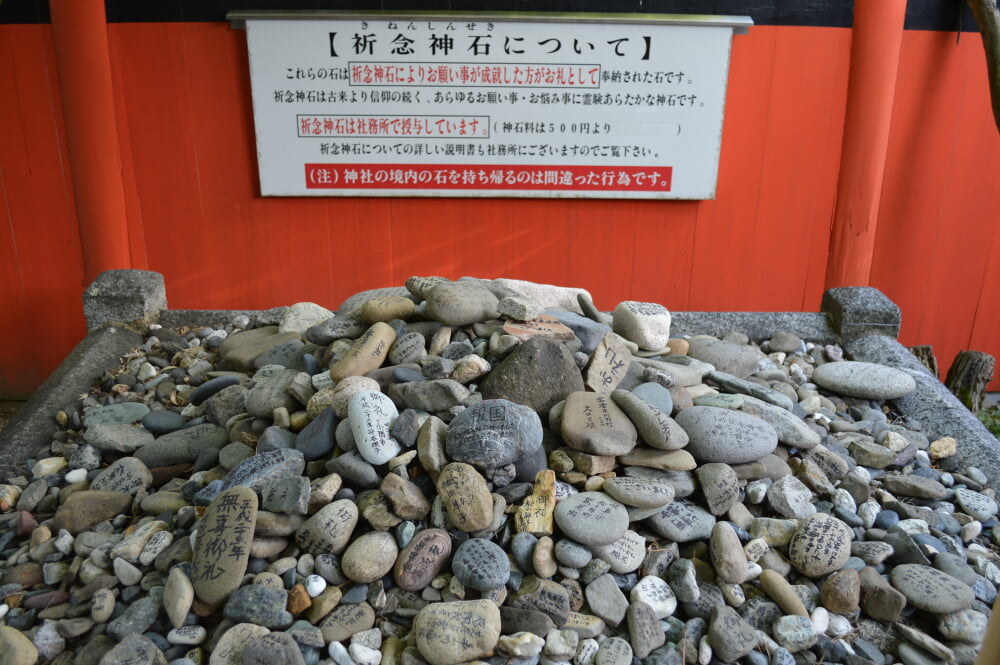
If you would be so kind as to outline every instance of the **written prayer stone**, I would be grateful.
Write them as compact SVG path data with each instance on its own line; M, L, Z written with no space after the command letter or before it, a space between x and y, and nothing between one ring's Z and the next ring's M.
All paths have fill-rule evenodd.
M674 487L668 482L651 479L625 477L617 477L606 480L602 486L602 490L610 496L625 505L643 508L658 508L664 506L672 501L675 495Z
M497 306L499 301L495 295L486 288L475 282L447 282L431 288L425 295L427 316L447 326L462 326L498 318Z
M604 336L590 357L583 371L583 376L586 387L593 391L609 393L614 390L627 374L631 365L631 353L618 335L609 333Z
M646 553L646 545L644 537L632 530L627 530L621 538L608 545L591 545L594 556L610 565L612 572L620 574L627 574L637 570L642 563Z
M681 500L675 500L654 515L648 518L647 522L654 532L674 542L689 542L708 538L716 521L714 516L698 506Z
M838 361L824 364L816 368L811 379L821 387L847 396L880 400L893 400L908 394L916 389L916 382L910 375L896 369L877 364L853 361Z
M560 322L558 318L548 314L541 314L536 318L526 321L507 321L503 326L503 332L523 340L536 336L549 337L559 341L572 340L575 336L572 330Z
M264 636L270 632L266 627L248 623L238 623L224 632L212 651L208 665L241 665L243 652L246 646L255 640Z
M637 440L637 432L629 418L614 402L608 395L589 392L573 392L566 399L561 424L562 437L568 446L580 451L597 455L625 455L635 447Z
M113 463L98 475L90 485L90 490L120 492L133 495L140 489L146 489L151 485L153 480L152 475L146 465L134 457L123 457Z
M443 569L451 553L451 538L446 530L434 528L419 531L404 548L399 555L393 569L394 578L399 587L407 591L419 591L426 587Z
M568 537L584 545L609 545L623 536L628 526L628 513L626 507L602 492L581 492L562 499L557 503L554 514L555 522Z
M633 392L622 390L615 390L611 394L613 400L627 415L635 426L642 441L653 448L663 450L676 450L685 447L689 440L688 434L670 417L669 413L654 405Z
M426 661L432 665L455 665L491 655L500 637L501 620L499 607L488 599L451 602L433 603L420 610L414 618L413 625L417 649Z
M486 482L482 475L471 465L454 461L443 468L436 482L436 488L451 525L462 531L473 532L487 528L493 522L493 500Z
M500 546L488 540L480 538L472 538L462 543L455 551L452 562L452 572L465 587L481 591L488 591L502 587L510 576L510 563L506 553Z
M390 398L385 393L364 390L354 394L350 400L348 410L349 423L359 453L369 464L378 465L386 463L401 452L401 446L390 434L391 427L398 416L398 410Z
M665 631L661 627L655 614L651 607L645 603L641 602L632 602L629 606L626 618L630 637L630 641L634 654L638 658L644 658L649 655L651 651L663 645L666 639Z
M404 335L396 340L390 349L388 356L390 365L397 365L415 362L426 355L425 342L424 336L416 332L412 332Z
M403 296L390 296L377 297L367 301L361 306L359 313L361 319L368 323L387 322L397 319L406 320L413 315L415 304L411 299Z
M975 596L971 588L960 580L934 568L918 564L904 564L894 567L890 573L890 581L893 587L902 593L912 605L924 610L938 614L946 614L966 609L972 606Z
M358 506L351 499L342 499L326 505L301 525L296 533L296 541L302 549L315 556L328 553L339 554L345 549L356 526L359 518Z
M538 452L542 445L543 432L540 417L531 408L502 399L482 401L462 411L449 425L446 438L446 448L448 456L455 461L471 464L481 469L493 469L510 464Z
M730 466L720 463L708 463L700 466L694 471L706 500L710 512L718 517L728 511L739 500L739 480L737 474Z
M964 488L957 488L955 492L957 503L965 513L981 521L985 521L990 519L997 513L998 505L996 501L986 495Z
M343 554L341 561L341 567L344 574L350 580L363 584L367 584L379 579L388 574L396 560L398 551L395 539L392 534L384 531L372 531L362 535L353 541Z
M773 452L777 446L778 438L774 428L759 418L745 413L714 407L691 406L678 413L676 420L689 435L690 440L686 448L699 462L719 462L730 464L753 462Z
M567 588L552 580L541 579L533 575L527 575L516 592L510 594L505 605L513 609L534 610L544 614L557 626L563 627L570 613L570 600Z
M238 486L244 486L256 491L260 491L271 482L285 478L301 475L305 467L305 462L302 452L294 449L278 449L267 452L256 454L242 461L226 475L223 487L225 489Z
M615 332L638 345L641 349L652 351L666 348L670 336L671 314L665 307L659 304L633 301L625 301L618 304L613 311L613 321L612 325Z
M549 535L553 534L553 527L554 511L556 503L555 492L555 472L550 469L543 469L537 473L531 494L523 499L515 514L515 529L517 533L525 532L538 536Z
M629 642L619 637L613 637L603 641L597 651L594 658L594 665L630 665L633 661L633 651Z
M323 640L328 643L346 640L357 633L371 629L375 622L375 614L372 607L366 602L359 603L343 603L334 608L318 625L322 632Z
M725 605L717 605L712 610L707 639L714 652L721 661L729 663L735 662L752 651L757 642L757 634L753 627L748 623L733 609Z
M854 533L848 526L838 519L823 513L816 513L799 520L798 526L788 545L788 558L797 569L808 577L817 578L842 568L850 557L850 548Z
M369 327L365 333L354 342L350 350L345 353L341 358L333 363L330 368L330 377L335 383L348 376L361 375L380 367L388 354L389 349L396 338L396 332L391 326L382 322L378 322Z
M198 598L203 602L212 606L220 604L239 586L246 571L257 514L258 502L256 493L248 487L240 486L228 489L219 494L209 505L199 526L193 550L192 563L192 579Z

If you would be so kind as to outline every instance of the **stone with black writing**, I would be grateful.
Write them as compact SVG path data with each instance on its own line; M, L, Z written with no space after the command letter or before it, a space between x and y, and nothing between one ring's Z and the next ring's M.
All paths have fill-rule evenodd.
M375 622L375 613L368 601L358 603L342 603L336 606L318 625L322 633L324 642L337 642L346 640L357 633L371 629Z
M447 564L451 551L451 539L446 530L435 528L418 531L399 554L393 568L393 576L398 586L407 591L419 591L428 586Z
M418 652L431 665L455 665L491 655L500 637L501 623L500 611L496 604L487 600L469 600L429 604L417 613L413 620L413 631Z
M502 587L511 575L510 563L506 552L494 542L481 538L472 538L457 546L452 559L452 571L456 578L466 587L481 591L490 591Z
M788 446L806 450L814 448L821 443L821 437L816 431L807 426L803 420L791 412L791 400L780 392L773 391L770 402L782 401L788 404L787 408L780 405L776 405L749 395L743 396L741 411L762 419L773 427L777 433L779 441ZM762 387L751 384L758 388Z
M350 426L358 452L367 462L376 466L386 463L401 452L401 446L390 434L391 427L398 415L398 410L389 397L383 393L365 390L354 394L350 400L348 410Z
M306 665L298 644L290 633L276 631L249 641L245 647L241 656L242 665Z
M655 649L663 645L666 640L666 635L653 609L643 601L633 601L629 606L626 617L631 646L634 654L638 658L645 658Z
M267 635L270 631L265 627L250 623L238 623L224 632L215 644L207 665L242 665L242 657L244 649L253 641Z
M634 653L630 642L620 637L611 637L601 642L593 657L592 665L630 665L633 661Z
M675 450L683 448L688 444L689 438L687 433L670 415L670 411L665 411L642 398L634 392L622 390L616 390L612 393L612 398L619 407L626 413L637 430L642 442L653 448L661 450Z
M390 533L383 531L371 531L356 538L346 549L341 558L341 568L343 573L348 579L361 584L367 584L379 579L388 574L396 561L398 550L395 539Z
M88 427L84 432L83 439L95 448L102 451L112 451L127 454L131 454L140 448L150 443L154 440L153 434L145 428L136 426L132 424L100 424Z
M263 509L272 512L304 515L308 512L311 489L309 478L302 476L296 475L276 479L267 483L261 490Z
M727 522L717 522L713 527L709 542L710 558L718 576L724 581L733 584L740 584L747 580L748 572L748 563L739 538L732 526Z
M467 463L484 470L493 469L513 463L540 450L542 445L542 425L538 414L531 408L502 399L487 399L479 402L461 412L449 425L446 437L446 450L449 457L454 461Z
M368 326L361 318L359 312L353 311L337 315L315 324L307 329L303 335L307 340L317 345L326 346L339 339L345 338L354 339L360 336L367 330Z
M209 505L200 523L193 549L192 564L192 580L198 599L210 606L220 604L239 586L247 567L257 514L258 502L256 493L248 487L238 486L227 489L215 497Z
M729 465L721 463L707 463L699 466L695 471L698 482L706 501L709 512L716 516L723 515L739 500L739 479L736 473Z
M854 533L848 526L838 519L824 513L817 513L801 519L788 545L788 560L803 574L812 578L817 578L842 568L850 557L850 548Z
M386 295L368 300L361 305L359 312L361 319L368 323L383 322L387 323L395 319L407 320L413 315L415 304L411 298L397 295Z
M605 545L592 545L591 549L595 557L609 564L613 573L626 574L636 571L642 563L645 557L646 551L645 539L638 533L630 529L625 531L622 537L612 543Z
M637 440L637 432L629 418L607 394L589 392L573 392L566 398L561 421L561 434L567 445L573 449L592 454L614 456L627 454L635 447Z
M708 538L716 521L713 515L699 506L684 500L675 500L645 521L653 531L667 539L676 542L689 542Z
M229 432L223 427L208 422L180 429L164 435L135 451L134 456L142 461L150 469L157 467L166 466L194 461L209 448L219 449L229 443Z
M69 496L58 509L53 518L53 523L54 530L65 529L74 535L87 531L92 527L102 521L113 518L127 511L132 502L132 496L124 493L109 491L86 490L76 492Z
M720 462L728 464L737 464L757 461L774 451L778 442L777 433L772 426L760 419L745 413L715 407L693 406L677 414L676 421L687 433L690 439L685 449L700 462Z
M758 355L754 349L748 346L734 343L707 336L696 336L689 340L688 355L693 358L711 364L719 371L730 374L742 379L749 377L757 369Z
M459 462L452 462L444 467L438 477L436 483L436 488L451 525L460 530L468 532L475 532L486 528L493 522L493 500L485 479L472 465Z
M533 337L515 347L480 383L479 389L485 399L504 399L527 406L541 414L547 414L551 408L571 393L584 390L585 386L580 372L571 353L564 344L546 337Z
M305 467L304 457L301 451L293 449L279 449L257 454L242 461L227 474L224 480L223 489L239 486L247 487L255 491L260 491L271 482L284 478L301 475Z
M141 402L123 402L104 406L93 407L85 412L84 419L84 426L88 428L98 425L122 425L136 423L151 411L148 406Z
M332 407L326 407L302 429L294 439L294 448L301 452L306 462L324 458L332 452L335 446L335 434L338 423L338 419Z
M388 361L390 365L397 365L415 362L426 355L425 340L424 336L417 332L410 332L397 338L390 348L388 355Z
M986 521L992 518L998 512L998 505L995 500L981 493L965 488L956 488L955 495L958 504L962 511L980 521Z
M380 367L386 358L390 347L396 339L396 331L385 322L375 322L352 345L350 349L339 359L332 363L330 367L330 377L332 381L337 382L348 376L362 375Z
M795 615L788 615L780 618L774 622L772 630L775 640L790 653L797 653L807 649L816 643L817 639L816 632L809 618Z
M542 313L529 320L514 320L506 321L503 326L503 332L523 341L535 337L545 337L560 341L567 341L575 338L572 330L561 322L558 318L549 314Z
M613 576L607 573L599 576L586 585L584 592L586 600L592 614L611 625L619 625L625 618L629 604L628 600L617 585Z
M100 658L100 665L166 665L167 661L163 653L150 638L142 634L127 634ZM13 663L18 661L7 661Z
M288 601L288 592L281 588L275 588L261 584L248 584L235 589L229 597L225 605L223 613L226 618L236 622L245 622L264 626L271 629L284 629L291 625L293 618L290 612L285 609Z
M90 490L120 492L134 496L141 489L146 489L152 484L153 478L148 468L138 459L134 457L124 457L114 462L97 476L90 485Z
M511 608L525 610L532 610L545 614L557 626L562 626L567 620L570 613L570 596L567 588L553 580L543 579L532 574L524 577L519 588L509 595L505 604Z
M975 596L971 588L960 580L932 567L918 564L902 564L894 567L890 573L890 581L893 587L902 593L909 603L923 610L939 614L945 614L966 609L972 606Z
M674 486L668 481L651 478L635 478L624 476L607 479L602 486L602 491L624 505L642 508L660 508L673 501L675 494Z
M611 544L623 536L628 526L628 512L624 505L602 492L581 492L559 500L556 505L554 514L555 522L565 535L579 543L590 546Z
M671 314L662 304L633 301L623 301L616 306L612 314L613 319L612 326L615 332L638 345L640 349L653 351L666 348L670 336Z
M488 289L476 282L461 281L441 283L425 292L427 316L447 326L462 326L498 318L499 314L497 308L499 302L496 296Z
M854 361L837 361L823 364L817 367L812 376L812 380L819 386L828 390L852 397L877 400L890 400L899 398L916 390L916 383L913 377L903 371L879 364Z
M642 602L648 605L657 619L663 619L673 615L677 607L677 598L670 586L663 578L655 575L647 575L639 580L629 591L629 598L631 602Z
M358 522L359 514L357 505L351 499L340 499L324 506L300 526L296 532L296 541L303 550L315 556L331 553L340 555L347 546Z
M723 603L714 607L711 613L707 635L707 640L714 653L722 662L733 663L752 651L757 642L757 634L753 627L734 610Z
M596 392L610 393L615 390L628 373L631 363L631 352L618 335L608 332L602 339L591 355L583 371L584 382L587 388Z

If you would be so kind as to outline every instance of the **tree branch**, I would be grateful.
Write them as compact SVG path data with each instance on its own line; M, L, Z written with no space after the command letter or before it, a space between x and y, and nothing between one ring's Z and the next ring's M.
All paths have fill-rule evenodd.
M999 132L1000 130L1000 14L997 7L996 0L966 0L979 27L982 38L986 59L993 114Z

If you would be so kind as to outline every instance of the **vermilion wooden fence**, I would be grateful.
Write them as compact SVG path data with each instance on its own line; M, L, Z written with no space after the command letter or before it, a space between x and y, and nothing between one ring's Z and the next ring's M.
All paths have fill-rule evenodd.
M132 265L164 273L170 305L179 308L265 308L307 299L332 307L360 289L399 284L414 274L504 276L588 288L603 309L625 299L652 300L678 310L817 310L823 289L841 154L851 38L850 28L759 25L734 38L717 199L703 202L477 199L265 199L258 196L245 35L223 23L114 23L109 31ZM965 347L1000 354L1000 234L996 229L1000 142L990 114L982 47L978 35L906 30L903 39L871 282L903 307L903 342L932 344L944 364ZM69 168L51 25L0 25L0 312L0 396L25 395L34 389L84 334L80 297L85 283Z

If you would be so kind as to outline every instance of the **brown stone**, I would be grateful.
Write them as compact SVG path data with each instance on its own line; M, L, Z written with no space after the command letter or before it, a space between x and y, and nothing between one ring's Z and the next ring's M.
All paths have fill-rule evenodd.
M132 502L132 496L123 493L108 491L80 491L71 495L56 512L53 519L53 527L57 532L61 529L67 529L71 534L76 535L88 530L98 523L115 517L120 514L127 512Z
M296 584L288 591L288 598L286 606L286 610L293 614L299 614L304 612L312 606L312 601L303 584Z

